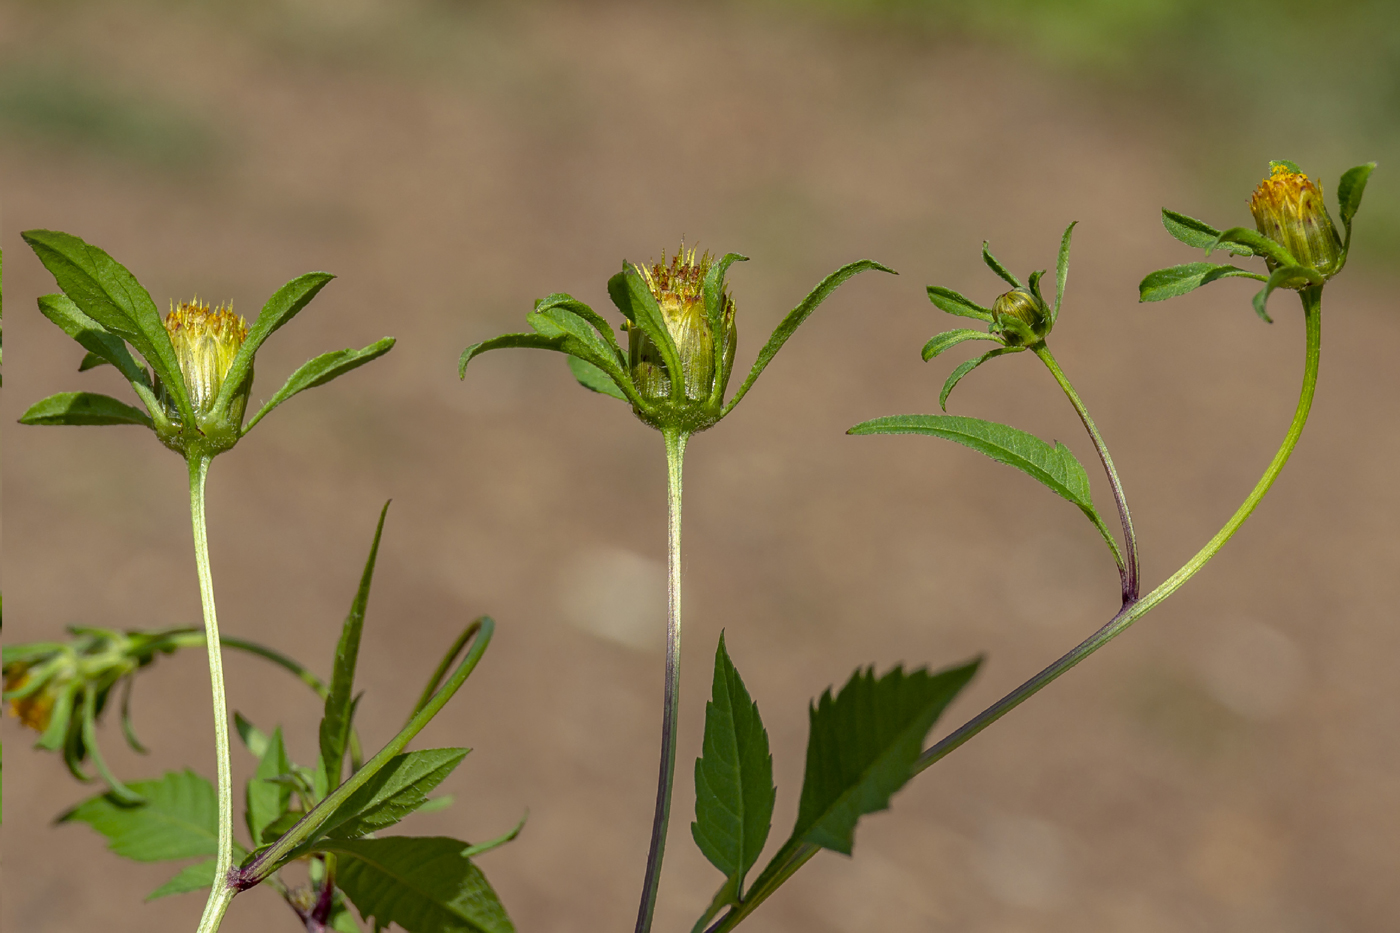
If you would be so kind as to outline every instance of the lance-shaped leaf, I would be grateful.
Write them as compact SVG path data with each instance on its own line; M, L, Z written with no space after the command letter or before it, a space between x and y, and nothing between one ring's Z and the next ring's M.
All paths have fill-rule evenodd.
M21 234L68 297L85 313L109 332L129 342L153 368L175 401L185 424L193 422L193 413L173 347L158 310L148 293L128 270L102 250L66 233L44 230L30 230Z
M348 743L351 726L354 678L365 615L385 519L390 502L386 502L381 511L370 549L355 596L342 628L335 654L332 676L319 729L319 744L326 787L333 788L340 784L342 765Z
M153 422L148 413L106 395L84 392L66 392L53 395L34 404L20 417L20 423L30 425L102 425L135 424L153 428Z
M96 321L82 312L72 300L63 295L46 295L37 299L41 313L87 350L93 356L114 366L135 386L152 389L147 371L132 357L125 341L110 333ZM91 367L85 359L80 371Z
M1088 476L1082 465L1067 447L1057 442L1052 446L1033 435L1004 424L968 417L940 415L904 415L878 418L855 426L846 433L857 435L886 434L919 434L947 439L980 452L994 460L1022 471L1081 509L1099 531L1120 563L1122 559L1115 542L1093 505Z
M1246 245L1257 255L1263 256L1281 265L1298 265L1297 261L1285 247L1255 230L1242 227L1233 227L1219 234L1216 240L1205 249L1207 257L1217 248L1223 244L1234 243Z
M186 769L181 772L168 772L159 780L130 782L131 789L145 798L146 804L125 805L118 802L110 793L91 798L59 817L59 822L85 822L107 838L111 851L120 856L139 861L160 861L216 854L218 833L216 797L213 786L203 778Z
M550 296L561 300L541 302L527 317L527 322L539 333L559 340L559 351L588 362L607 374L617 386L630 385L623 356L610 328L603 319L582 303L565 296ZM585 317L580 311L588 313Z
M984 240L982 255L984 262L991 270L1014 288L1022 288L1022 283L997 260L989 251L989 242Z
M252 840L255 846L261 843L265 829L288 811L292 789L287 783L276 779L291 773L292 763L286 751L279 726L268 740L254 775L248 782L245 791L245 820Z
M872 668L857 671L834 698L829 688L809 710L810 726L804 782L792 841L814 844L849 855L853 847L854 830L860 816L888 808L890 797L912 777L925 737L942 711L971 679L980 662L932 673L922 667L906 674L899 666L877 679Z
M1299 288L1310 285L1319 286L1325 284L1325 278L1314 269L1300 266L1279 266L1268 278L1266 286L1253 297L1253 308L1263 321L1269 323L1273 322L1267 313L1267 301L1273 290L1280 287Z
M1002 339L994 334L971 329L958 329L936 335L927 342L922 350L922 357L924 361L930 360L948 349L961 343L972 340L981 340L1002 343Z
M972 318L989 323L993 322L994 317L990 309L978 305L957 292L940 286L927 286L926 290L930 301L937 307L947 313L959 316Z
M729 657L722 633L716 655L711 699L706 706L703 754L695 763L696 819L691 826L693 838L707 859L732 881L735 900L742 896L743 877L758 859L769 832L776 795L772 773L772 760L768 739L756 706Z
M227 411L234 394L243 390L252 376L254 358L262 344L271 334L288 322L307 305L334 276L324 272L311 272L300 276L282 286L270 297L249 329L246 337L236 354L212 407L215 416L221 416Z
M1164 208L1162 212L1162 221L1165 228L1173 237L1189 246L1202 249L1208 249L1218 242L1221 231L1202 221ZM1235 242L1222 242L1217 246L1232 254L1244 256L1255 255L1254 250L1247 245Z
M1244 277L1266 282L1267 277L1227 264L1196 262L1176 266L1155 271L1144 277L1139 286L1140 298L1142 302L1159 301L1186 294L1203 285L1216 280L1231 277Z
M585 321L596 331L596 335L585 333L580 334L581 339L596 346L600 355L614 360L620 365L626 365L626 354L622 351L611 326L603 317L592 310L588 305L563 293L556 293L536 302L534 312L544 314L556 309L564 311ZM596 342L600 336L604 342L600 345ZM570 332L574 330L573 325L567 325Z
M1339 214L1345 229L1344 256L1349 250L1353 220L1359 208L1369 176L1376 166L1374 162L1353 167L1343 174L1338 184L1337 193L1339 204Z
M300 392L325 384L387 353L395 344L395 338L386 337L360 350L348 349L330 352L316 357L304 364L293 373L282 387L268 400L243 429L242 433L246 435L257 423L275 408Z
M618 386L615 380L600 368L589 362L574 356L568 356L566 361L572 374L582 386L592 391L610 396L628 402L626 394Z
M635 266L624 261L623 270L609 279L608 290L611 299L632 327L640 328L660 353L670 381L670 393L673 400L679 401L684 396L684 377L679 352L655 297Z
M1056 265L1056 296L1051 312L1051 322L1054 323L1058 316L1064 295L1067 279L1072 233L1078 221L1070 223L1063 234Z
M955 368L946 380L939 397L940 407L946 412L946 402L951 392L964 377L979 366L990 360L999 356L1022 351L1024 347L999 347L973 359L966 361Z
M826 277L777 326L760 352L746 379L723 409L723 414L727 415L736 406L786 341L817 307L840 285L857 274L871 269L897 275L894 270L872 260L861 260L843 266Z
M364 920L383 929L394 923L409 933L513 933L513 926L493 889L470 859L461 855L466 843L446 837L391 837L382 839L326 840L321 849L338 855L337 885L354 904Z
M341 804L322 827L322 834L336 838L355 838L393 825L423 805L429 793L441 783L461 762L471 749L463 748L439 748L412 752L395 756L369 781Z

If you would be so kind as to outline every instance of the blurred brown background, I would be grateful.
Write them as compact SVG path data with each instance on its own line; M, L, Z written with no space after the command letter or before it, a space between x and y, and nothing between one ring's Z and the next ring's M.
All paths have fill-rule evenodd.
M1150 587L1180 565L1229 516L1269 459L1293 410L1303 338L1292 296L1277 295L1271 328L1248 309L1249 283L1226 282L1164 305L1137 306L1135 284L1148 270L1197 258L1160 228L1164 204L1226 226L1249 221L1244 201L1272 158L1294 158L1332 187L1345 167L1379 158L1351 267L1328 291L1322 383L1312 425L1274 492L1220 558L1142 625L915 782L859 830L854 860L824 852L748 922L758 931L955 930L969 933L1391 930L1400 911L1397 490L1395 265L1400 33L1390 4L1053 3L479 4L308 0L0 3L0 180L6 272L4 587L13 642L58 637L66 624L157 628L199 622L182 464L143 431L15 428L30 403L65 388L125 392L111 372L76 373L81 351L33 310L54 284L17 237L27 227L63 228L101 245L135 271L160 305L197 294L252 316L278 284L314 268L341 276L259 356L261 399L309 355L395 334L390 356L284 407L212 470L212 558L224 631L273 644L324 672L382 501L393 498L361 659L361 729L373 747L394 732L440 652L467 618L489 611L501 627L482 668L421 741L476 749L445 785L457 804L407 821L404 832L488 839L531 811L523 836L481 862L522 931L627 930L634 916L654 792L661 672L664 477L661 441L614 401L580 390L555 354L489 354L459 383L454 361L465 344L521 326L533 298L566 290L611 315L604 282L619 266L685 242L753 257L733 270L743 370L780 316L837 264L872 256L903 273L853 279L796 335L732 419L692 442L687 467L687 617L680 774L657 929L686 930L720 881L687 837L712 651L721 628L771 731L779 790L774 846L796 812L809 699L861 663L946 665L986 651L985 669L938 730L972 715L1100 624L1116 608L1117 578L1095 532L1071 507L1012 470L931 438L846 438L849 425L880 414L932 411L951 360L920 364L921 342L952 323L924 300L923 285L942 283L989 303L999 286L977 259L983 237L1019 273L1051 265L1063 225L1079 219L1066 308L1051 343L1110 439L1134 507ZM117 860L89 828L48 822L87 793L7 717L3 925L13 933L189 931L198 917L199 895L140 904L174 869ZM118 773L135 779L187 764L212 775L206 667L189 652L142 674L134 714L150 758L126 753L111 722L104 743ZM950 411L1008 421L1093 456L1072 413L1035 360L1019 355L975 373L952 397ZM318 703L287 675L236 655L227 662L232 707L289 732L294 756L312 759ZM297 928L272 891L239 897L223 929L233 933Z

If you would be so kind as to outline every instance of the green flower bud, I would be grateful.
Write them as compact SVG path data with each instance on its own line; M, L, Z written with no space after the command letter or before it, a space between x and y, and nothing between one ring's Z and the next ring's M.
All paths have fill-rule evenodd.
M1304 174L1294 172L1286 165L1274 163L1270 177L1262 181L1254 191L1249 205L1259 232L1285 247L1302 266L1311 268L1328 277L1339 270L1342 253L1342 242L1327 211L1320 185L1313 182ZM1279 264L1268 258L1267 264L1271 271Z
M734 304L726 289L720 294L721 310L718 332L712 332L705 305L704 282L714 260L707 251L697 258L695 249L686 251L683 247L667 262L663 252L662 262L636 267L658 305L668 331L677 348L682 371L685 400L704 403L722 397L732 370L736 341ZM633 378L640 395L650 401L664 401L670 398L671 384L660 351L639 327L629 327L629 352ZM721 345L716 355L716 338Z
M1026 288L1016 288L1001 295L994 302L992 311L998 330L1006 340L1008 346L1023 346L1037 343L1043 339L1050 330L1051 320L1049 310L1041 299Z

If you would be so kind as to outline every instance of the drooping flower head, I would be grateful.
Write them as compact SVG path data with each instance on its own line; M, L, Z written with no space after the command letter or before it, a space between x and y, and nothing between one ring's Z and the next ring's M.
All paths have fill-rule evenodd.
M238 352L248 334L247 322L228 306L221 305L214 309L197 299L172 308L164 321L193 407L197 413L204 414L210 411Z
M49 728L56 696L47 683L35 685L31 683L29 664L20 662L4 666L4 690L7 695L14 694L9 703L9 713L20 720L21 724L42 733Z
M1285 247L1302 266L1313 269L1328 277L1340 269L1343 245L1325 205L1321 186L1286 164L1274 162L1271 169L1271 175L1260 183L1253 193L1249 206L1259 232ZM1272 271L1278 264L1270 259L1267 264Z
M635 266L661 311L664 322L678 352L684 380L684 397L693 401L708 400L715 384L717 362L722 394L732 368L736 339L734 304L725 286L719 292L720 316L718 358L705 303L704 284L714 261L708 251L697 256L694 248L687 251L683 244L668 262L664 251L660 262ZM662 399L670 394L670 381L659 350L640 328L629 328L629 345L631 365L638 390L645 398Z

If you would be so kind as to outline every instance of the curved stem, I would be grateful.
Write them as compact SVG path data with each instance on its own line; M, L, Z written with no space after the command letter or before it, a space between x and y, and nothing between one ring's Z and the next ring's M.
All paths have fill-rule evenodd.
M1127 605L1138 598L1140 586L1140 568L1138 546L1122 484L1105 443L1086 407L1052 355L1047 345L1043 342L1032 349L1042 361L1060 386L1075 409L1092 440L1107 476L1122 525L1126 555L1124 565L1120 567L1123 605Z
M211 933L216 930L236 890L228 883L233 860L233 826L232 785L228 722L219 634L209 559L205 512L205 488L210 458L196 455L189 458L190 501L196 563L200 588L210 673L217 763L218 839L213 885L197 933Z
M647 933L651 927L658 890L670 813L676 756L676 735L678 726L681 631L681 532L683 456L688 437L685 432L664 432L668 473L668 615L661 751L657 797L646 871L635 933Z
M1306 336L1305 369L1299 400L1291 423L1280 448L1249 495L1222 528L1178 571L1140 600L1124 605L1109 622L1065 655L925 751L914 765L916 774L940 760L1116 637L1195 575L1240 528L1267 493L1289 459L1305 427L1315 392L1320 359L1321 286L1300 291L1305 317ZM741 905L710 927L706 933L723 933L737 924L820 850L815 844L803 843L794 846L768 876L761 889L755 888Z

